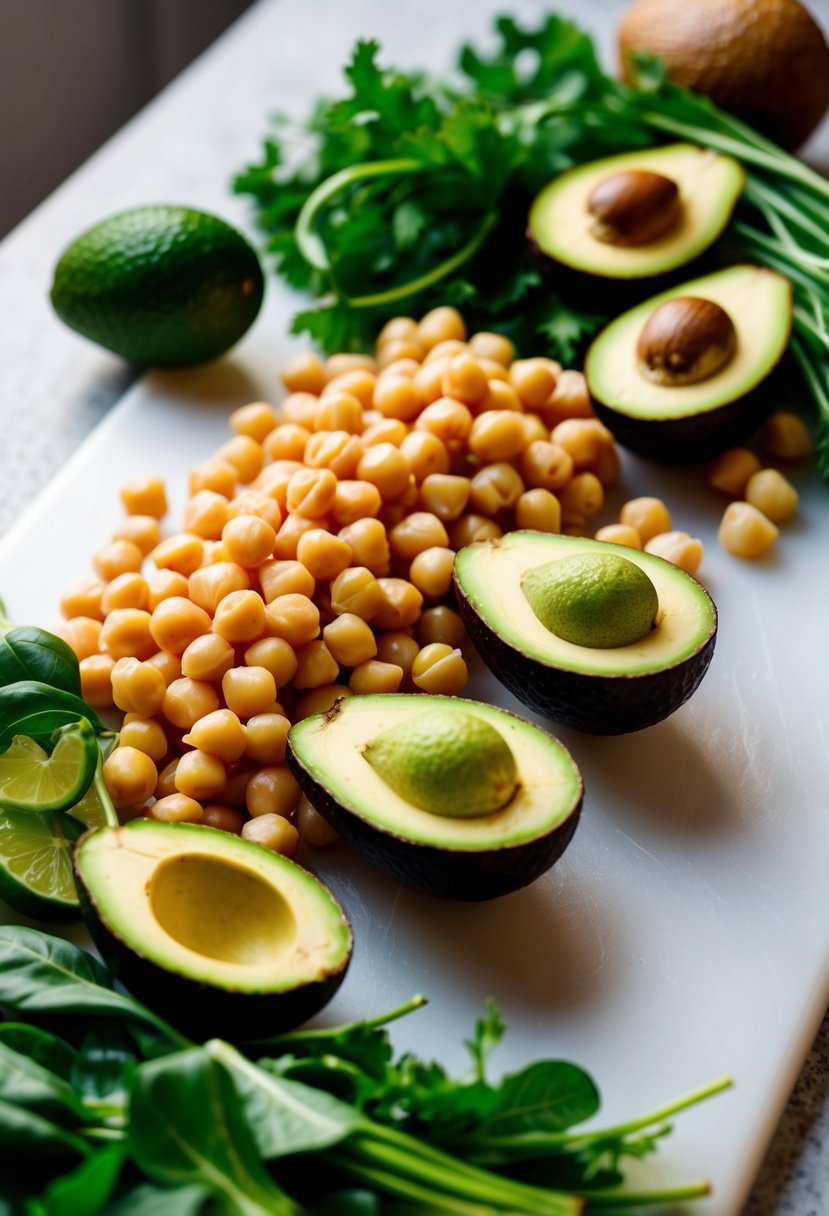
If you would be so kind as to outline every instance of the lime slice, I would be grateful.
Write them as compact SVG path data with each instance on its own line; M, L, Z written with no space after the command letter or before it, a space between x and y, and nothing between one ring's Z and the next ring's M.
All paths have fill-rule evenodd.
M0 809L10 811L43 812L68 810L78 803L94 778L99 753L96 735L89 723L82 719L58 729L53 737L57 741L50 755L31 738L21 735L14 737L8 749L0 755Z
M106 823L106 816L93 783L79 802L71 810L71 815L54 813L34 814L24 811L0 811L0 897L20 913L37 919L50 920L75 920L81 916L72 871L72 842L77 835L79 823L90 829Z

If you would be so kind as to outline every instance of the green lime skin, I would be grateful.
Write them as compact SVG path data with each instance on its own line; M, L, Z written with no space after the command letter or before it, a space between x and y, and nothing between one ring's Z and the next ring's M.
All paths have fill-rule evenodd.
M219 217L181 206L159 205L132 209L109 217L78 237L63 253L55 269L51 300L57 315L74 330L133 363L157 368L195 365L220 356L241 338L257 316L264 294L263 272L255 251L241 234Z
M606 649L631 645L645 638L654 626L659 606L656 589L647 574L633 561L611 554L578 554L531 569L524 577L522 589L534 613L548 630L565 640L579 646Z
M409 803L432 814L455 818L468 818L494 813L511 801L517 788L517 766L511 750L497 729L471 713L454 710L434 710L384 731L366 746L363 755L386 784Z

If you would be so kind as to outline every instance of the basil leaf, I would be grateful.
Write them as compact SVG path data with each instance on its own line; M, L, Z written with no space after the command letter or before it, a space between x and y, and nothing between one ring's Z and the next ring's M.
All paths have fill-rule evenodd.
M73 1133L59 1126L46 1117L0 1098L0 1150L13 1150L26 1156L65 1156L69 1154L86 1155L89 1151L86 1142Z
M64 1080L70 1081L76 1057L76 1051L64 1040L40 1028L23 1023L7 1022L0 1024L0 1045L4 1045L27 1056Z
M150 1179L167 1184L201 1183L210 1188L218 1216L300 1216L301 1208L276 1186L261 1163L248 1120L227 1071L203 1048L194 1048L139 1066L130 1105L129 1140L134 1161Z
M34 626L20 626L0 635L0 687L20 681L34 680L81 697L81 688L78 658L67 643L55 635Z
M0 1042L0 1101L11 1103L64 1124L69 1116L74 1121L86 1121L87 1113L82 1103L78 1099L69 1083L29 1057Z
M151 1183L141 1183L121 1195L102 1209L101 1216L198 1216L210 1196L209 1189L205 1186L197 1184L169 1188L157 1186Z
M107 729L95 713L80 697L34 680L23 680L0 689L0 753L7 749L15 735L26 735L36 740L48 742L56 729L85 717L98 734Z
M84 1160L75 1170L57 1179L48 1186L40 1199L39 1212L44 1216L98 1216L104 1205L115 1190L126 1154L122 1144L113 1144L98 1151Z
M577 1066L564 1061L541 1061L504 1078L496 1089L497 1104L481 1128L484 1137L501 1137L533 1132L553 1133L562 1131L593 1116L600 1107L599 1094L590 1076Z

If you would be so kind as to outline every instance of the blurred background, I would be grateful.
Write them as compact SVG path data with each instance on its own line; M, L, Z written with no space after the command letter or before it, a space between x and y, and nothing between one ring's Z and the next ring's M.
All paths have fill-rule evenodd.
M254 0L0 0L0 146L3 150L0 174L0 239L205 48Z

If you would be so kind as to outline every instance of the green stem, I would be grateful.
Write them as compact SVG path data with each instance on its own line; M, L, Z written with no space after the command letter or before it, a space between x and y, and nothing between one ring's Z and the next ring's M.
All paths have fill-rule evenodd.
M4 602L2 598L0 598L0 635L4 634L14 627L6 615L7 610Z
M780 192L770 189L758 178L749 176L744 191L744 199L760 212L769 223L771 214L785 218L794 228L799 229L817 243L823 245L829 252L829 238L826 231L800 208L796 207L788 197Z
M585 1191L584 1194L591 1206L595 1204L603 1208L619 1208L681 1202L705 1197L711 1193L711 1184L704 1180L701 1180L650 1191L627 1192L608 1190Z
M417 1210L424 1216L429 1216L433 1213L445 1213L451 1216L495 1216L498 1210L490 1206L468 1203L461 1199L451 1198L404 1178L395 1173L355 1162L344 1154L329 1151L327 1158L338 1168L356 1180L368 1183L374 1188L412 1201L418 1204Z
M110 827L119 827L120 823L117 812L106 787L103 774L103 755L99 756L93 781L98 799L104 812L106 825Z
M395 176L423 172L427 167L421 162L411 158L399 158L372 162L348 167L333 174L317 186L306 199L297 218L294 233L296 242L306 261L317 270L330 272L331 266L326 247L322 239L314 230L315 221L322 208L330 199L357 182L379 176Z
M98 1141L105 1141L118 1142L126 1139L126 1133L120 1129L104 1127L92 1127L84 1130L84 1135L91 1139Z
M312 1045L316 1041L324 1041L333 1037L346 1036L353 1032L365 1029L370 1030L382 1027L405 1016L427 1004L427 998L421 994L416 994L406 1002L390 1012L330 1029L318 1028L279 1035L269 1039L245 1042L245 1047L276 1046L285 1050L290 1050L296 1046Z

